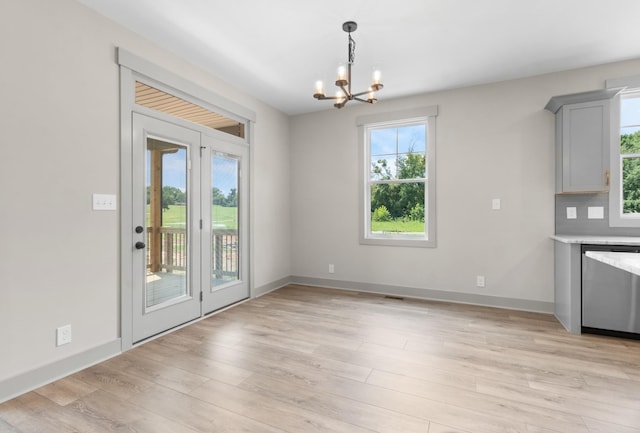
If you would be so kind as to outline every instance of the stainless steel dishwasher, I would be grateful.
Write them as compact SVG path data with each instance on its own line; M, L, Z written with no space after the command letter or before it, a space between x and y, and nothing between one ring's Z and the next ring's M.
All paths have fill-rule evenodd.
M582 245L582 332L619 336L640 339L640 276L586 256L586 251L614 252L640 254L640 246Z

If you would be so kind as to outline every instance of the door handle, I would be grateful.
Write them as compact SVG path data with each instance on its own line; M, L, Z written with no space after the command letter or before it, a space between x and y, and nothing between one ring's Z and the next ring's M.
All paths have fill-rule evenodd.
M146 246L144 242L140 241L139 241L135 243L135 248L138 249L144 249L145 247Z

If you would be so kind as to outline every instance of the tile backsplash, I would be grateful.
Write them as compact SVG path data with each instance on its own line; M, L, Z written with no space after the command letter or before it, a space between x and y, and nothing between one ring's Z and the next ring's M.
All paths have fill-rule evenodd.
M557 194L555 197L555 230L556 234L574 235L599 235L622 236L640 236L640 228L631 228L609 227L609 211L608 194L603 194Z

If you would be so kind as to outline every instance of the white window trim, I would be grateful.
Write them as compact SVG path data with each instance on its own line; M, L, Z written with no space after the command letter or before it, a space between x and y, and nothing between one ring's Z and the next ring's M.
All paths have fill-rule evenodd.
M397 246L412 247L436 247L436 168L435 164L436 146L435 119L438 113L438 106L431 106L388 113L383 113L357 117L356 122L358 129L359 161L359 240L362 245ZM422 237L418 238L406 236L384 237L375 237L369 235L370 216L368 210L367 190L370 159L368 153L366 134L366 129L377 124L386 124L399 121L408 122L414 120L427 121L427 144L426 148L427 168L427 176L425 180L425 192L427 196L425 202L425 212L427 225L426 230L426 238Z
M610 170L611 176L610 180L609 201L609 227L640 228L640 215L624 215L622 212L622 190L620 140L620 97L626 94L635 93L640 93L640 76L633 76L609 80L606 81L606 88L624 87L625 89L613 99L611 111L610 157Z

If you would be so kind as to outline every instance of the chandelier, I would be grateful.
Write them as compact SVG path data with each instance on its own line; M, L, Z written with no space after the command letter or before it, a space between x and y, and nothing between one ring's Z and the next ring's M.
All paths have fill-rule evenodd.
M355 42L350 34L357 29L357 23L353 21L347 21L342 25L343 30L348 33L348 62L346 68L343 66L338 67L338 77L334 84L339 88L335 96L326 96L323 89L323 85L322 81L317 81L314 97L319 100L335 100L334 107L339 108L343 108L348 101L354 100L372 104L376 102L375 93L384 87L380 80L380 71L374 70L372 85L367 90L356 93L352 93L352 89L351 70L355 55ZM366 98L362 97L367 94Z

